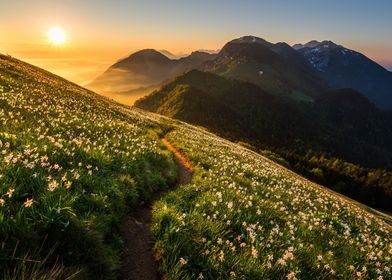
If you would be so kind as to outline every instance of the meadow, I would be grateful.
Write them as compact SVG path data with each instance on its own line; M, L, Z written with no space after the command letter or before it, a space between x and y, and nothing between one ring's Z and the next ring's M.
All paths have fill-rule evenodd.
M120 233L124 217L137 205L148 202L154 192L167 189L176 183L178 170L172 155L162 144L161 139L163 135L192 162L193 170L192 182L170 192L154 204L152 229L156 240L155 246L162 273L170 279L391 279L392 236L391 226L380 216L373 215L363 207L303 178L260 155L199 128L115 103L77 86L49 73L6 56L0 56L0 275L2 279L117 279L121 268L121 254L123 243Z
M200 130L183 125L170 132L166 137L188 156L195 167L193 182L170 193L155 206L153 214L154 220L153 228L157 241L157 248L161 254L161 261L163 268L169 279L391 279L392 238L390 225L344 198L311 182L251 151Z

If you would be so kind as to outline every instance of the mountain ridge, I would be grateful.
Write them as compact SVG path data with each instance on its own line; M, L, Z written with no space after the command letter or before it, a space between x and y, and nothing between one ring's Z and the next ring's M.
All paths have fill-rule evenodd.
M392 73L382 66L361 53L355 51L329 41L312 41L304 45L298 44L294 46L311 64L320 78L324 79L332 89L347 88L352 88L359 91L379 107L385 109L392 109Z
M86 87L105 95L117 99L126 104L132 104L137 99L149 93L164 83L188 70L197 69L208 71L227 77L253 83L272 94L286 97L304 102L312 102L314 97L328 89L352 88L361 92L379 107L385 109L392 109L392 73L360 53L346 48L329 40L318 41L314 40L304 44L296 44L291 46L284 42L272 43L266 40L255 36L248 35L228 41L218 53L196 51L186 56L173 59L165 56L174 56L166 50L159 51L152 49L146 49L138 51L116 62Z
M248 82L254 83L269 93L280 96L286 96L293 99L301 99L311 101L318 91L325 89L323 81L314 74L312 69L306 60L303 59L301 55L296 53L290 46L284 43L273 44L263 39L253 36L246 36L232 40L225 44L215 59L205 63L203 70L212 72L228 78L233 78Z

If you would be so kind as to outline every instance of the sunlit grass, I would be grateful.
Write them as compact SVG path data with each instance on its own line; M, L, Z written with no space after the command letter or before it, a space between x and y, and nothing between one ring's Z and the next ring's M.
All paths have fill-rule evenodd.
M154 232L158 240L157 247L161 253L164 270L170 279L391 279L392 236L390 227L377 218L335 194L327 191L250 151L204 132L183 127L171 132L167 137L188 155L196 168L192 183L173 192L156 204L154 210Z

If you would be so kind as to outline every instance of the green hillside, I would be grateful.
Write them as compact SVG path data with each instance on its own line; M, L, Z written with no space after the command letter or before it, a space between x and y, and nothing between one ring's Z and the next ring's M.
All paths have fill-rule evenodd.
M226 133L236 139L254 139L272 146L287 145L295 142L299 149L303 148L303 143L314 136L308 130L313 124L279 97L270 95L258 87L250 83L227 79L212 73L193 70L178 77L158 90L136 102L135 106L143 109L162 114L194 124L204 126L216 132ZM285 112L284 116L281 112Z
M114 103L49 73L6 56L0 56L0 237L0 273L2 279L64 279L77 272L75 279L114 279L118 277L121 264L121 252L123 245L119 230L124 216L140 203L148 201L154 192L173 186L177 176L177 170L171 155L159 140L163 135L193 162L193 175L191 183L177 188L155 203L153 214L153 230L162 273L169 279L355 279L391 279L392 229L386 222L389 218L316 185L251 151L190 125ZM202 90L177 86L175 92L189 91L202 95ZM179 100L173 92L173 102Z

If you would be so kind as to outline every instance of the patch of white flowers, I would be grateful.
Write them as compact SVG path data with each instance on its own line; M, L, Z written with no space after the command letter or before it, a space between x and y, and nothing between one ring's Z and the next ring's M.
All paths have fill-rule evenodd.
M391 227L382 220L342 197L301 177L255 153L201 130L183 125L169 134L169 139L183 151L199 169L199 174L192 184L182 187L178 194L178 200L162 201L163 208L157 210L178 212L177 234L181 237L180 244L192 243L196 255L204 256L206 262L215 273L230 278L229 272L240 279L251 277L262 279L278 278L297 279L335 278L340 279L392 279L391 271L392 243ZM189 268L192 264L192 256L187 262ZM186 197L191 194L194 199L187 201ZM186 207L178 206L180 200ZM188 214L180 218L181 213ZM209 274L203 272L205 277Z

